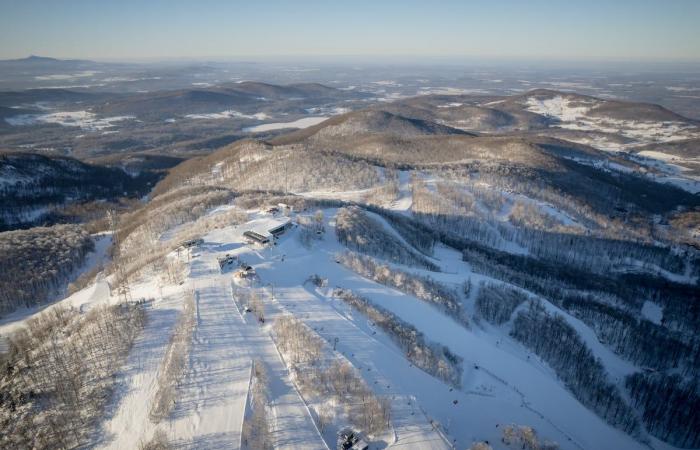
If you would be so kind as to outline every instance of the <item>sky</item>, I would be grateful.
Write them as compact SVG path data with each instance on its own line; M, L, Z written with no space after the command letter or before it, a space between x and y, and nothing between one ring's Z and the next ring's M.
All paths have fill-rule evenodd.
M562 60L700 61L700 0L413 0L309 0L220 0L0 0L0 59L19 58L31 55L104 60L171 59L301 58L366 57L370 58L419 57Z

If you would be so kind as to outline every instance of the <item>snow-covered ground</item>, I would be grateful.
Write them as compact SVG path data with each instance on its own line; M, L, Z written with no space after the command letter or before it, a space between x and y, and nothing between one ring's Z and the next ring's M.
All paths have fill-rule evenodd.
M277 246L264 249L242 245L243 226L220 229L207 235L200 259L213 249L236 254L256 268L262 284L274 286L275 301L281 308L294 314L328 341L338 339L337 348L360 370L370 386L394 398L393 418L397 445L404 444L409 448L415 448L414 439L440 445L444 443L428 420L416 420L426 416L442 426L447 435L461 448L476 440L499 441L500 425L515 423L533 425L542 436L559 442L562 448L643 448L641 444L607 424L576 401L546 365L509 338L504 331L487 327L467 329L423 302L355 275L334 262L334 255L342 249L332 233L334 210L325 210L329 233L309 251L295 237L296 229L282 237ZM341 301L333 299L328 291L313 289L303 283L313 272L329 279L329 285L350 288L390 310L425 333L429 339L442 343L464 358L463 390L456 391L412 365L385 335L359 314L348 309ZM616 378L635 369L614 355L597 341L594 334L576 319L566 316ZM433 276L447 283L460 283L470 276L467 266L461 262L457 252L442 248L436 255L445 272ZM216 275L198 275L194 262L192 279L195 286L202 286L202 279ZM218 302L219 315L227 315L220 309L230 307Z
M64 111L44 114L27 114L10 117L5 118L5 121L12 126L24 126L42 124L56 124L69 127L79 127L84 130L89 131L101 131L116 126L117 122L136 119L132 116L97 117L94 113L87 111Z
M53 74L47 75L35 76L34 79L41 81L49 81L66 80L70 80L80 78L91 77L102 72L98 71L90 70L86 70L70 74Z
M413 201L410 180L410 171L399 171L399 194L397 199L390 205L390 209L406 213L410 212Z
M344 250L333 232L336 210L327 208L324 212L326 232L322 240L313 240L310 249L301 244L294 227L272 245L265 248L247 244L242 232L277 222L271 215L253 212L250 223L214 230L203 237L204 243L190 252L187 279L182 285L162 285L155 274L132 286L133 298L154 298L148 309L149 321L118 376L118 388L100 428L100 447L130 449L149 439L160 428L178 448L241 448L241 432L250 388L252 360L261 360L269 374L269 426L275 448L333 449L334 442L324 442L308 405L296 388L271 336L271 324L282 314L291 313L334 346L361 374L375 394L388 396L392 406L392 435L373 443L373 448L394 447L425 449L466 448L474 442L487 440L500 449L501 427L512 423L533 426L542 438L558 442L563 449L640 449L648 447L614 428L578 402L548 366L508 336L508 324L498 327L483 323L464 327L424 301L361 277L335 262L335 254ZM462 387L457 390L414 366L383 331L331 294L335 286L352 289L416 327L430 340L447 346L463 359ZM187 290L194 291L196 323L186 373L178 389L176 405L170 417L155 425L147 415L157 387L158 372ZM429 276L454 288L470 278L475 293L481 281L498 281L472 273L458 252L439 245L433 258L443 272L429 272L402 266L402 270ZM544 307L563 316L604 364L612 382L619 383L624 376L638 369L610 351L585 324L545 301ZM234 282L231 272L221 273L216 258L230 253L254 267L259 278L253 286ZM61 302L84 310L102 302L112 302L106 280L101 280ZM240 289L256 289L265 304L266 323L262 324L240 309L233 296ZM400 211L411 205L408 173L399 173L400 196L393 206ZM328 280L327 287L319 288L305 282L314 273ZM644 316L656 321L660 319L658 308L645 304ZM465 309L472 313L474 293L465 302ZM652 440L653 448L671 448ZM374 215L388 229L396 233L386 221Z
M561 96L554 96L556 97L545 99L540 99L533 97L527 99L528 110L545 116L555 118L563 122L572 122L584 117L595 103L576 106L572 106L570 100Z
M621 136L632 141L624 145L610 142L598 136L598 144L602 150L617 150L633 146L653 143L677 141L696 137L700 134L700 130L696 127L687 123L674 121L651 121L623 120L589 114L592 110L601 105L600 101L595 99L587 100L578 99L574 101L564 96L557 96L550 98L542 99L534 97L530 97L525 101L526 110L558 120L557 127L570 130L595 132Z
M276 294L279 300L327 338L339 338L339 347L358 366L369 368L369 373L381 373L393 391L414 396L430 417L441 423L452 439L456 439L459 447L467 446L474 440L498 441L500 432L497 426L513 422L532 425L544 436L557 441L565 448L604 448L612 443L615 448L642 448L630 438L606 424L592 412L581 406L548 369L516 344L507 342L506 336L499 339L478 330L467 330L428 305L414 298L361 278L332 263L332 256L341 248L336 243L328 242L314 252L296 251L297 244L289 239L273 251L286 253L284 267L275 267L276 263L262 262L259 271L263 279L274 280ZM309 273L312 267L320 276L328 278L330 286L338 285L356 290L415 326L431 339L444 344L465 359L464 389L460 392L452 392L449 387L410 365L395 347L389 352L387 339L377 339L365 319L339 305L339 301L311 293L298 286ZM457 278L466 276L463 268Z
M458 88L446 86L434 87L428 86L426 87L421 87L416 93L416 95L458 95L481 94L488 94L489 90L472 88L473 89Z
M226 253L238 254L244 251L242 229L230 228L231 236L224 239L217 238L217 232L205 237L206 243L192 255L188 280L175 293L158 298L148 314L152 320L132 352L129 362L121 376L124 388L115 402L115 412L103 423L104 447L130 449L151 437L156 429L162 429L175 444L187 448L240 448L241 432L250 386L252 360L264 362L269 376L271 432L274 448L314 449L326 448L308 409L291 383L289 376L269 333L269 326L261 326L255 321L246 320L232 298L232 273L221 274L216 257ZM178 390L176 407L170 417L157 426L150 422L148 415L149 405L155 393L160 360L165 353L169 332L181 307L183 289L194 289L196 302L196 323L187 373Z
M315 125L324 121L329 118L326 116L316 116L312 117L307 117L296 120L297 121L288 122L268 123L245 128L243 131L256 133L281 129L293 129L306 128Z
M73 307L79 309L103 296L104 292L110 292L107 283L102 276L98 274L96 282L66 298L67 283L59 289L52 299L48 299L45 304L29 308L20 308L0 319L0 352L5 348L4 338L25 325L26 321L33 316L45 310L56 306ZM111 235L107 233L94 235L95 245L95 250L89 254L82 265L72 275L70 279L75 281L81 274L91 271L107 261L107 252L112 242Z
M661 324L663 317L663 308L659 305L653 302L649 301L645 301L643 305L641 312L643 317L657 324Z
M249 115L233 110L226 110L221 112L216 113L212 113L192 114L185 115L186 118L193 119L229 119L231 118L248 119L264 120L272 118L268 114L264 113L257 113Z

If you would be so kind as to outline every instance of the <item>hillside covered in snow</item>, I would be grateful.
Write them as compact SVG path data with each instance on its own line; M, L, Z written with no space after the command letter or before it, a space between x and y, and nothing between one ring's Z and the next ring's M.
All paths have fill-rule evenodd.
M143 201L110 217L111 250L93 245L87 233L77 227L42 230L47 249L62 248L50 282L3 284L3 317L0 322L0 448L75 448L282 448L335 449L350 431L373 449L657 449L700 448L700 252L698 220L698 124L661 107L539 89L516 96L426 95L337 114L325 121L307 120L298 131L255 138L290 121L248 125L252 135L174 166ZM248 84L215 90L217 95L280 96L304 95L322 99L341 94L314 85L288 86L283 91L267 85ZM6 257L3 268L33 273L46 251L27 244L33 235L15 231L0 243L15 250L12 257L28 261L19 269ZM56 302L39 301L97 253L112 259ZM136 97L111 105L110 114L130 114ZM163 105L183 104L182 97L162 95ZM46 308L10 313L20 304Z

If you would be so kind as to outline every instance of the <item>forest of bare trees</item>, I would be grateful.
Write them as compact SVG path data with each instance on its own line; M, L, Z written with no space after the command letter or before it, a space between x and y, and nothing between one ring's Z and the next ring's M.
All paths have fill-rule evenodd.
M581 403L591 409L608 423L634 436L638 436L641 429L636 413L626 402L616 386L611 383L601 361L597 359L575 330L560 315L548 313L539 301L530 301L529 308L517 314L510 335L539 356L553 369L568 388Z
M462 185L455 186L438 182L433 190L422 181L413 185L413 211L420 220L443 232L457 235L491 248L513 252L526 252L545 261L561 263L595 273L606 273L624 267L653 271L659 268L674 273L682 273L685 269L684 259L670 248L636 240L625 240L591 235L579 226L573 232L562 224L560 229L544 224L538 227L522 226L522 218L510 223L498 219L505 209L512 212L512 200L506 195L489 190L487 195L478 189L482 194L467 193ZM558 217L564 214L556 213Z
M431 262L423 255L408 247L390 232L380 223L358 207L346 207L339 210L336 216L336 235L339 241L352 250L385 259L394 263L420 267L439 272L438 266Z
M299 231L298 235L300 241L305 247L310 249L315 241L323 240L325 235L324 215L323 211L319 210L312 216L308 215L297 215L297 223L299 227Z
M85 314L60 307L54 307L29 320L26 327L21 329L12 336L8 353L1 355L0 368L0 448L34 448L38 449L75 448L85 444L101 416L113 390L114 376L121 367L134 340L145 324L146 316L141 305L120 304L113 306L95 307Z
M123 247L128 250L132 246L158 240L165 231L170 230L179 225L194 221L201 217L212 208L228 203L234 198L234 194L228 190L219 188L201 187L191 187L187 186L175 190L154 199L142 208L123 216L120 221L122 225L119 230L119 239Z
M499 325L509 321L514 311L519 305L528 300L528 295L516 289L502 284L486 283L482 283L479 288L475 301L475 306L477 315L494 324Z
M225 159L215 175L201 174L193 179L193 183L218 184L240 191L249 190L265 190L283 192L331 191L358 190L380 186L382 182L379 172L376 167L364 162L352 160L336 154L315 152L312 157L299 148L291 147L278 148L274 150L259 146L250 146L240 153L237 158Z
M179 247L182 241L199 237L215 229L240 223L247 220L247 214L237 208L227 208L211 213L211 209L231 200L234 195L229 191L199 187L190 189L186 188L159 197L142 209L135 212L131 215L120 216L117 231L117 247L113 253L113 263L106 268L108 273L122 274L129 280L136 277L146 270L168 274L168 278L173 282L172 261L165 257Z
M625 275L609 276L591 273L561 264L549 263L527 256L505 254L467 244L450 241L456 246L463 245L465 259L475 271L503 280L541 296L580 319L595 331L600 340L621 356L640 365L661 369L676 368L686 375L697 374L700 367L700 342L692 331L700 325L700 303L686 299L698 298L698 289L691 285L676 283L648 276ZM663 319L660 325L639 317L643 304L643 299L650 299L663 305Z
M59 293L71 280L71 276L77 277L76 270L84 263L87 256L94 248L94 242L90 235L78 225L57 225L52 227L38 227L27 230L19 230L0 233L0 314L10 312L19 307L29 307L39 305L48 301L50 296Z
M0 232L40 225L50 225L64 223L76 223L89 220L105 212L100 207L101 203L116 204L128 197L137 198L143 196L160 175L146 169L133 177L120 168L86 163L80 160L53 154L14 152L0 152L0 194Z
M638 373L628 376L624 383L629 391L633 406L640 410L643 423L648 431L653 435L675 446L683 448L697 448L700 444L700 388L697 378L685 379L677 374L669 375L658 373Z
M367 206L367 209L380 215L399 233L404 240L425 255L429 256L433 254L434 247L438 241L437 232L425 224L401 214L392 211L377 207Z
M503 427L501 441L503 444L524 450L558 450L559 446L555 443L551 442L547 440L541 441L537 433L532 427L528 426L510 424Z

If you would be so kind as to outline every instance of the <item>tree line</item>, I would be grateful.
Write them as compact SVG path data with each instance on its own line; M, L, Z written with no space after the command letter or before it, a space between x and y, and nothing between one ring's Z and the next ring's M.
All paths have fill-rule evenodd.
M324 341L314 332L293 316L287 315L276 319L273 329L273 336L277 345L293 375L293 380L308 403L323 403L325 407L318 407L316 420L321 433L332 423L344 420L356 429L371 435L379 434L388 428L391 422L391 406L388 398L379 396L372 391L355 368L347 361L334 354L329 357L323 357L331 351L324 349ZM333 408L329 409L327 403L330 398Z
M149 416L152 422L157 423L169 416L176 403L177 388L186 372L192 345L192 336L195 325L195 293L191 291L186 291L182 310L171 335L168 346L162 360L158 373L156 392L149 411Z
M387 334L391 339L405 354L406 358L423 371L457 388L461 387L461 380L463 369L463 360L460 356L455 354L447 347L430 341L414 326L404 321L388 310L372 303L366 298L358 295L347 289L336 289L332 295L342 300L364 315Z
M386 264L379 263L374 258L347 251L336 256L338 262L359 275L385 285L392 287L426 302L436 307L462 325L469 327L469 320L458 293L442 284L428 277L407 272L394 268Z

